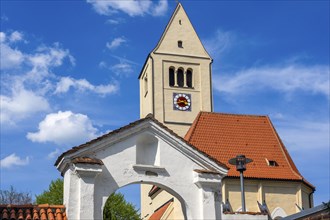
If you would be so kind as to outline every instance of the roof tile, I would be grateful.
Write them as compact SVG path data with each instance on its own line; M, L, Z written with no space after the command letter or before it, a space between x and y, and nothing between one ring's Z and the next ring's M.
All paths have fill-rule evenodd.
M40 205L34 205L28 204L26 205L0 205L0 219L5 220L39 220L67 220L65 212L65 207L62 205L50 205L46 204Z

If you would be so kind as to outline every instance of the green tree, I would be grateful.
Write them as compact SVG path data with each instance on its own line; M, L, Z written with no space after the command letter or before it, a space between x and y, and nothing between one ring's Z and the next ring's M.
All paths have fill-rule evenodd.
M103 218L107 220L139 220L140 218L139 214L134 205L126 201L125 202L124 196L120 193L114 193L112 194L111 194L106 202L105 207L104 206Z
M50 186L49 184L49 189L44 191L43 193L38 196L36 196L36 203L39 204L46 204L59 205L63 204L63 179L58 178L57 180L51 182Z

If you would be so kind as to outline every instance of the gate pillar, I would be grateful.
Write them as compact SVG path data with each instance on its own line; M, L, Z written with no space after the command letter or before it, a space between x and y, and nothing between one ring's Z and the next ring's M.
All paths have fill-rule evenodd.
M84 219L88 220L95 219L95 186L95 180L98 175L102 172L102 164L81 163L77 163L72 165L70 173L71 177L69 181L70 189L71 190L63 192L70 195L64 195L64 201L67 208L67 216L69 220L76 219ZM63 184L66 185L66 183Z
M200 215L200 219L221 219L221 182L222 176L216 172L199 170L195 170L194 177L194 183L199 187Z

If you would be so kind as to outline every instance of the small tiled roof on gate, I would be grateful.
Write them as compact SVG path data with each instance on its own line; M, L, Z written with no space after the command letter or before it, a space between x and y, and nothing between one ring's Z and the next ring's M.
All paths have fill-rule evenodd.
M172 204L174 200L173 198L171 199L162 205L157 209L154 212L150 217L149 220L158 220L162 219L163 216L171 204Z
M288 152L272 124L268 116L244 115L206 112L200 112L185 137L186 140L200 150L204 152L230 168L228 172L228 177L239 177L239 172L237 172L234 165L229 164L228 160L242 154L254 161L247 165L247 169L243 175L248 178L268 179L289 180L296 180L304 182L314 190L314 186L307 182L299 172ZM270 165L269 161L275 162Z
M0 205L0 219L3 220L67 220L66 214L65 211L65 206L61 205L47 205L49 204L35 205L30 204L26 205Z

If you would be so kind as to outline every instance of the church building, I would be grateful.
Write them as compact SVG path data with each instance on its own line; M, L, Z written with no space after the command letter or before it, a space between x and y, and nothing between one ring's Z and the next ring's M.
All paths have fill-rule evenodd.
M212 59L204 47L180 2L176 8L158 43L149 55L139 77L140 83L140 113L141 119L151 113L159 121L206 154L229 167L228 173L222 181L221 191L222 195L222 202L230 207L230 211L241 211L241 204L239 174L233 165L229 164L228 160L241 154L254 160L249 165L245 174L246 179L245 183L247 211L259 212L261 203L267 207L270 216L274 219L299 212L301 208L307 209L313 206L312 195L315 189L299 172L271 122L269 116L226 114L213 112L212 85ZM175 198L157 186L141 185L141 217L147 219L162 212L169 219L181 219L182 214L178 210L180 206Z

